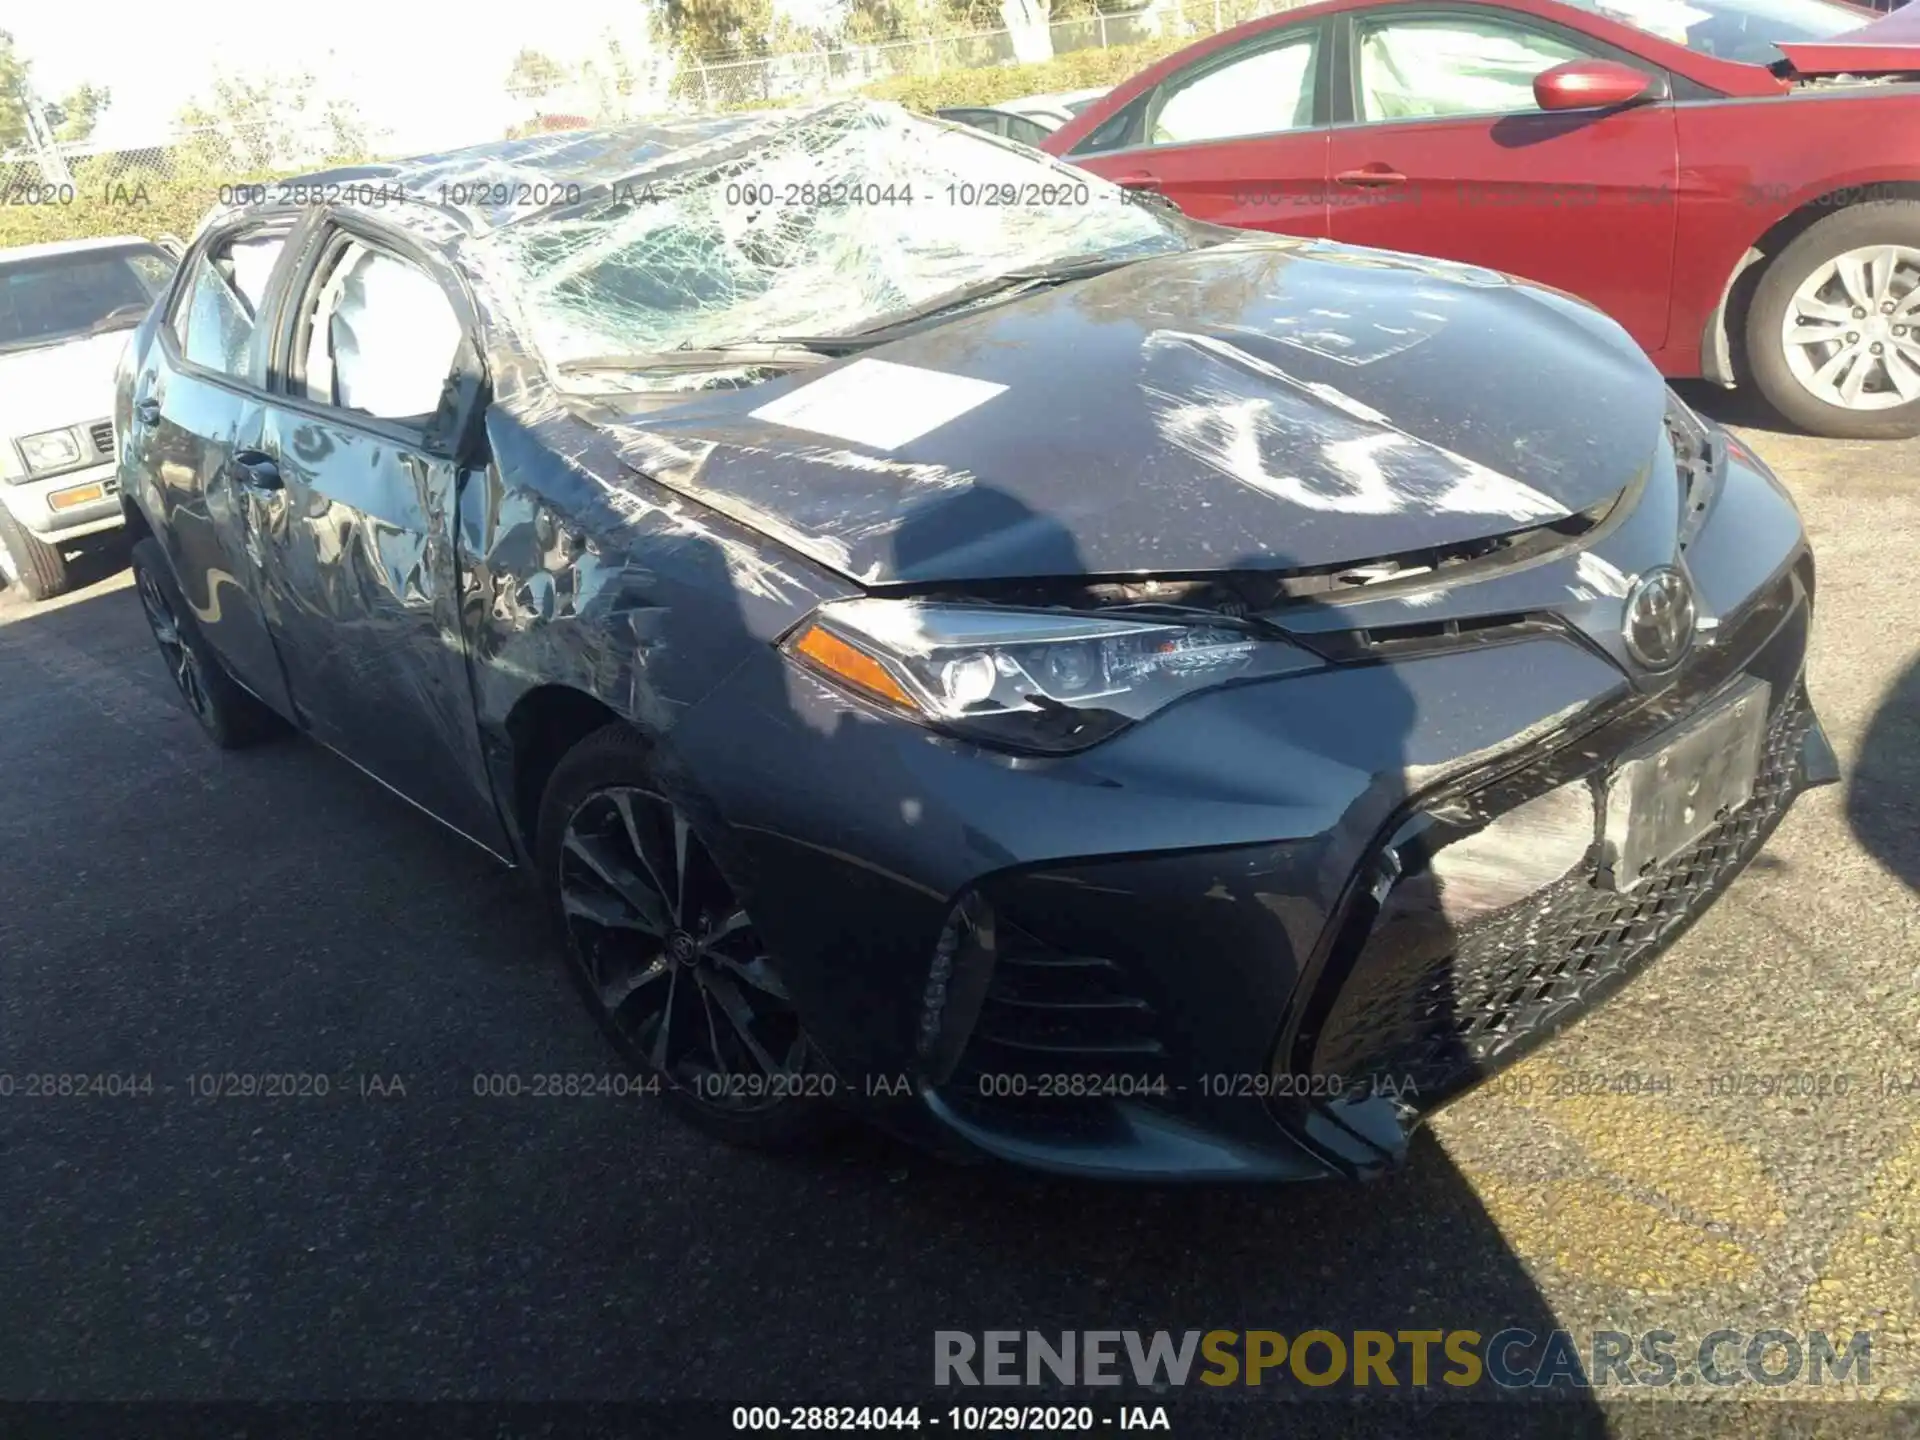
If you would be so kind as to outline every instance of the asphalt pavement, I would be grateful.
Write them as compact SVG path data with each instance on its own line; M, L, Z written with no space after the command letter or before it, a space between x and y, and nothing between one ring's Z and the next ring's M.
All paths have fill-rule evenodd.
M1748 426L1744 432L1793 487L1816 543L1820 586L1810 691L1843 762L1845 782L1802 798L1759 861L1700 925L1626 992L1503 1080L1441 1115L1399 1175L1363 1188L1107 1190L945 1165L862 1133L808 1158L769 1159L725 1149L680 1126L654 1099L489 1097L487 1077L601 1073L611 1064L520 881L319 748L294 741L231 757L207 746L169 687L122 569L44 607L0 594L0 1088L0 1398L679 1399L899 1404L929 1391L936 1329L1381 1329L1872 1330L1872 1393L1893 1398L1920 1383L1920 651L1913 577L1920 552L1920 443L1821 442ZM117 1076L119 1093L64 1094L33 1076ZM231 1074L273 1094L209 1097ZM1702 391L1706 408L1742 421L1735 404ZM1742 1400L1807 1399L1747 1385Z

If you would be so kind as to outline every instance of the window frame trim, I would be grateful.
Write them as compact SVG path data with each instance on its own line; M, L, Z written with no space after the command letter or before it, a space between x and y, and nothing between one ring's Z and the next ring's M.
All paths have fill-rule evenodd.
M267 393L276 406L441 459L462 463L473 449L490 392L480 311L464 275L431 247L404 230L342 206L320 209L278 305L268 363ZM311 298L317 305L323 270L343 249L354 243L415 268L436 284L452 310L461 332L447 379L455 382L457 398L450 412L444 400L424 424L376 416L312 399L292 388L304 375L304 359L295 343Z
M266 393L266 369L260 343L261 331L270 329L290 261L297 249L295 242L303 231L302 216L296 207L276 207L270 210L250 211L228 218L196 239L178 263L170 287L155 304L161 311L155 335L171 370L220 387L258 394ZM284 223L283 246L267 281L261 308L256 312L249 340L247 373L238 375L207 366L188 357L174 321L191 302L196 278L210 251L250 230L274 230Z
M1338 78L1331 62L1336 16L1318 16L1306 21L1273 26L1234 44L1221 47L1169 75L1128 102L1121 110L1137 110L1138 141L1102 150L1087 150L1077 146L1063 160L1201 149L1324 132L1330 124L1330 88ZM1310 72L1314 80L1313 119L1304 127L1255 132L1214 139L1156 143L1149 138L1154 120L1172 95L1215 72L1266 51L1304 40L1316 47Z

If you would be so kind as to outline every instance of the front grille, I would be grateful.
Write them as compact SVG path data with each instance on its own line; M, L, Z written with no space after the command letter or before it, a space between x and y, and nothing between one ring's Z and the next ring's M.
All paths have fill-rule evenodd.
M1431 1108L1531 1049L1629 979L1700 915L1750 860L1783 816L1799 785L1798 757L1813 714L1798 681L1774 709L1752 800L1701 840L1624 895L1599 888L1591 859L1529 899L1461 928L1441 955L1374 936L1362 951L1313 1040L1310 1074L1342 1077L1355 1092L1390 1088L1419 1111Z
M103 457L112 458L114 454L114 434L112 421L101 421L93 424L88 431L95 453Z

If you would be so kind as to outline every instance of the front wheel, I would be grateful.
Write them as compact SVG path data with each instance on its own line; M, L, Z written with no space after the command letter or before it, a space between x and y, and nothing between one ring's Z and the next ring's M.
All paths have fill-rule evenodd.
M1857 205L1828 216L1804 231L1769 264L1755 291L1746 324L1747 351L1754 380L1767 399L1788 421L1814 434L1838 438L1904 438L1920 433L1920 201L1885 201Z
M542 799L536 846L541 888L562 932L572 973L596 1019L627 1063L657 1078L671 1104L693 1124L725 1141L764 1149L790 1149L814 1141L832 1128L834 1078L820 1064L747 910L689 816L665 794L649 743L628 727L615 723L582 740L557 766Z
M32 601L42 601L64 593L70 586L69 570L62 550L41 541L30 532L0 502L0 581L19 589Z

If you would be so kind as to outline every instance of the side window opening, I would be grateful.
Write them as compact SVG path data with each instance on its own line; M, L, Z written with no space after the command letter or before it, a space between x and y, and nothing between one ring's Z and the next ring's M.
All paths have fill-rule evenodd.
M1141 120L1152 96L1152 91L1136 98L1100 124L1077 144L1071 152L1074 156L1094 154L1123 148L1136 143Z
M437 412L463 336L460 321L440 285L417 266L355 241L342 247L312 298L301 333L306 336L300 391L310 401L384 419L424 422Z
M1566 61L1587 58L1583 51L1531 29L1496 19L1460 16L1387 21L1362 29L1358 47L1360 119L1372 122L1465 115L1522 113L1537 110L1532 88L1535 75Z
M176 339L188 362L240 379L248 373L249 351L270 277L287 240L285 232L264 233L255 231L221 241L201 255L172 323Z
M1311 128L1314 121L1316 39L1310 34L1273 44L1205 70L1190 78L1175 81L1151 117L1147 139L1153 146L1194 143Z
M1004 133L1006 137L1036 148L1043 144L1052 132L1048 127L1025 117L1008 115L1004 120Z

